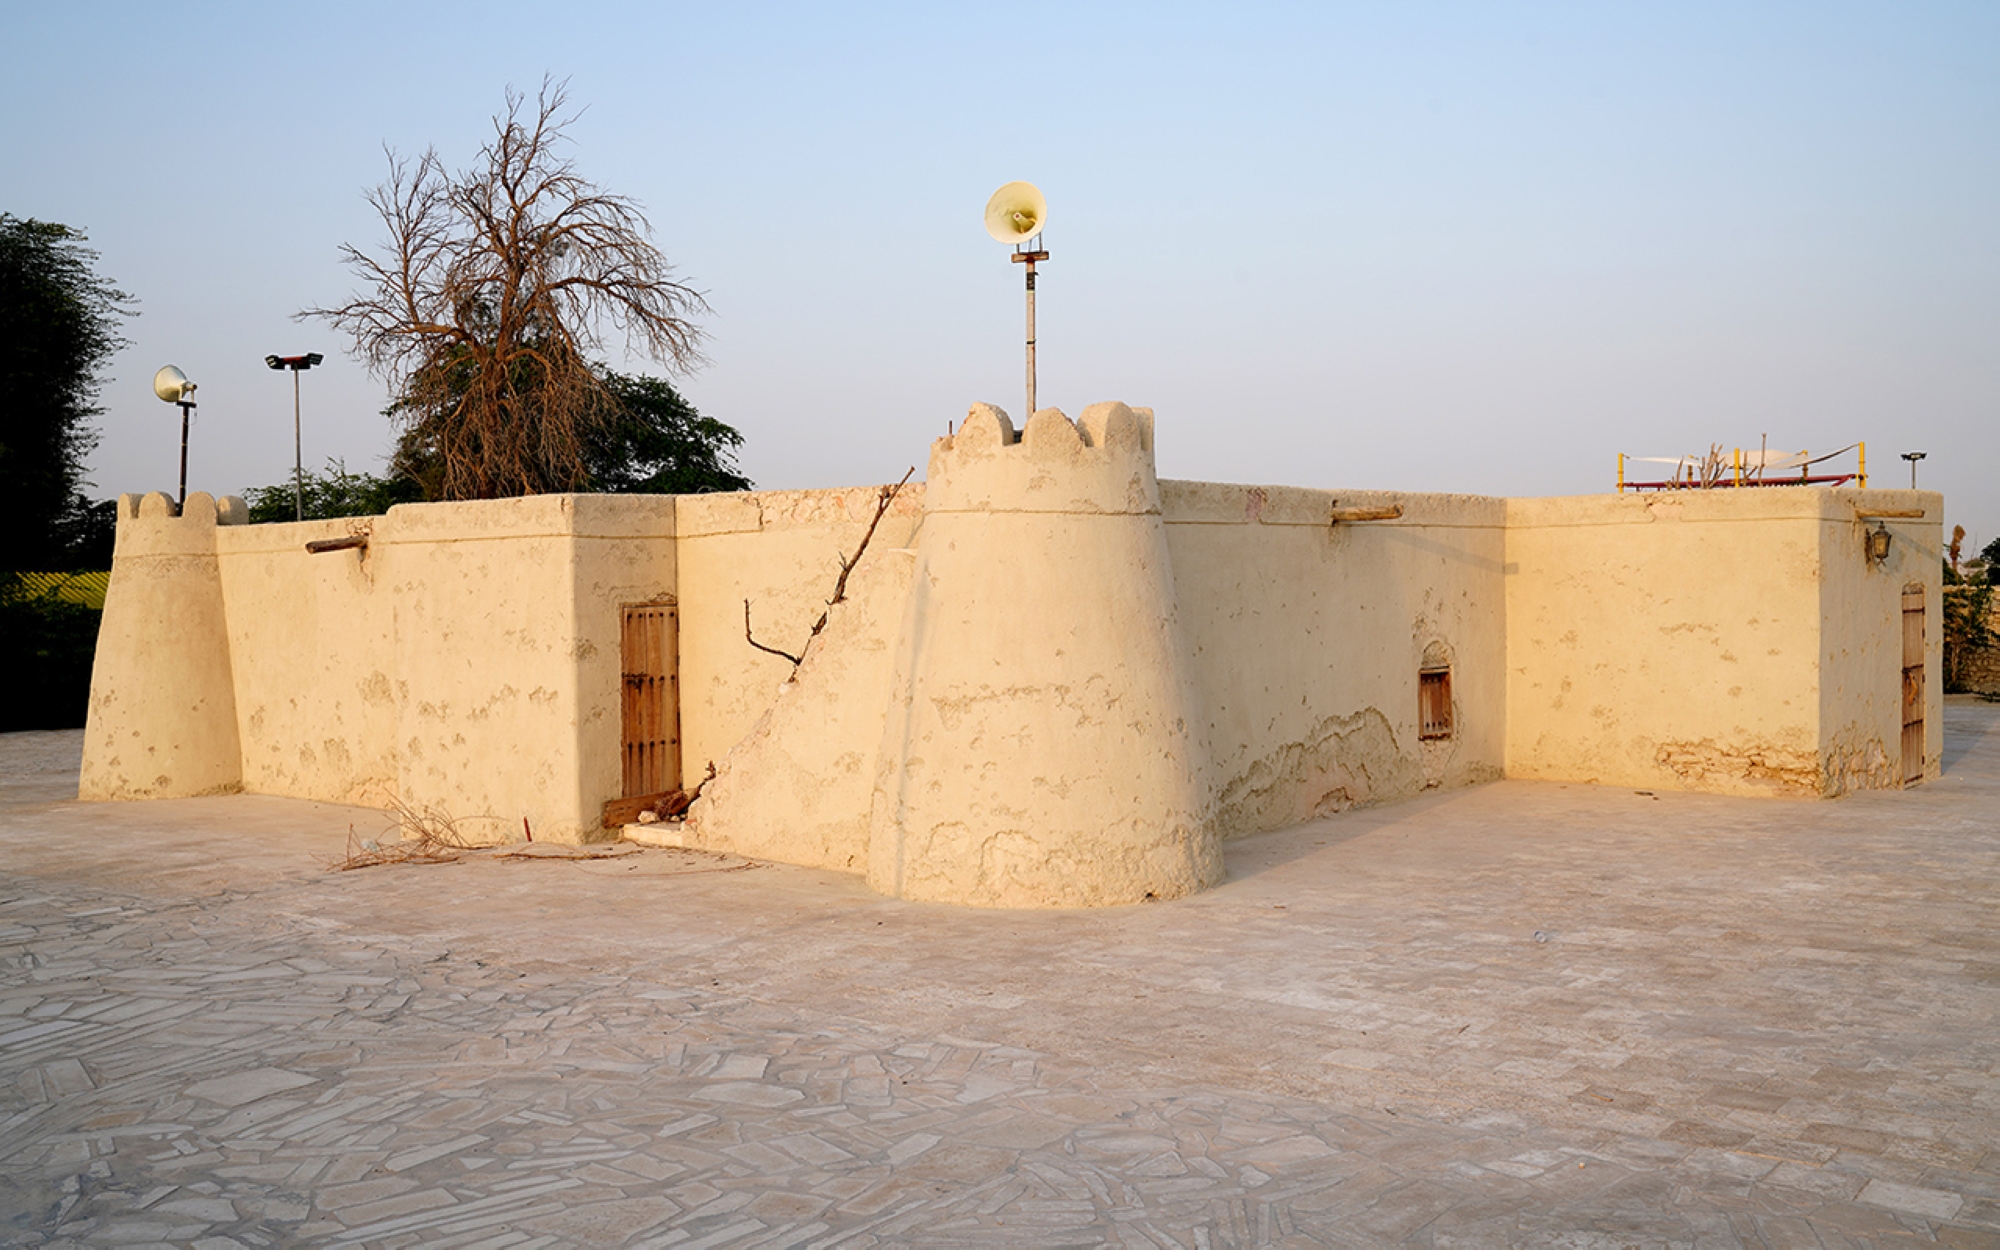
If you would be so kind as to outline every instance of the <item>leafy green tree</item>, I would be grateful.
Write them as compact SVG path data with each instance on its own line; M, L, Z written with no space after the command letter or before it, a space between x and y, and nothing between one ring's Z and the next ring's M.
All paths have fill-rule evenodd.
M325 472L303 474L302 495L304 520L380 515L396 504L418 502L424 498L420 484L408 478L348 472L343 461L329 459ZM294 484L289 481L275 485L249 488L245 493L252 523L285 522L296 520Z
M1974 652L2000 644L1992 627L1995 587L1993 583L1962 583L1945 586L1943 595L1942 654L1946 692L1956 693L1966 690L1966 672Z
M586 429L579 448L578 471L565 489L587 492L688 494L752 489L752 483L734 463L743 436L729 424L701 414L668 381L652 376L627 376L598 365L596 373L604 398L602 415ZM391 477L417 483L423 498L445 498L440 408L432 404L412 419L400 406L392 406L391 417L401 417L404 427L391 462Z
M752 482L738 470L733 456L743 441L742 434L724 422L703 416L663 378L626 376L600 368L602 382L614 405L611 416L595 428L583 448L584 475L577 487L588 492L686 494L752 489ZM303 501L306 520L381 514L396 504L418 502L442 496L438 458L429 437L431 426L422 420L406 425L387 476L350 472L340 460L329 460L324 471L303 475ZM252 524L295 520L293 485L290 481L245 490Z
M110 507L90 504L84 497L84 460L99 439L91 424L101 410L96 403L102 369L125 342L119 334L119 318L132 315L132 298L95 273L96 252L83 246L87 236L70 226L0 214L0 396L0 498L8 499L14 520L0 531L0 569L49 571L108 566Z
M634 377L603 370L602 377L617 406L610 419L587 437L583 457L590 490L606 493L688 494L750 490L753 482L738 471L734 457L744 438L735 428L719 420L702 415L664 379L645 375Z
M0 572L0 663L7 675L0 685L0 732L81 727L85 723L93 661L101 611L46 592L37 592L12 575Z

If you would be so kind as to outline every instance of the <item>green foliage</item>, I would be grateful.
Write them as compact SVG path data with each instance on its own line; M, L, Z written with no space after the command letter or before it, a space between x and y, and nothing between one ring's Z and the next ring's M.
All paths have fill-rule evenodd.
M723 421L703 416L664 379L650 376L631 377L603 369L600 374L619 407L607 422L586 436L583 458L591 490L607 493L686 494L750 490L753 483L736 469L734 454L744 441L741 434Z
M0 670L7 672L5 697L0 699L0 733L20 730L73 728L83 726L88 703L91 672L101 612L47 591L37 591L11 575L0 574Z
M1981 550L1980 557L1984 564L1988 582L2000 585L2000 538L1995 538Z
M329 460L323 473L307 472L303 477L303 519L310 520L385 514L394 504L420 502L423 498L422 486L410 479L349 472L341 460ZM294 481L245 490L252 523L293 521L299 519Z
M1965 689L1966 673L1971 651L2000 645L2000 638L1992 628L1992 615L1996 588L1994 584L1965 582L1946 586L1943 597L1942 643L1946 691L1956 693Z
M565 479L551 472L542 478L542 490L610 493L662 493L687 494L751 489L753 483L737 469L733 456L744 440L738 430L719 420L702 415L664 379L648 376L626 376L599 365L596 372L604 402L581 428L580 472ZM450 402L433 399L419 405L405 399L392 406L386 415L405 424L390 465L392 476L415 483L425 499L446 497L439 437ZM471 375L467 370L448 385L470 385Z
M85 234L68 226L0 214L0 396L0 497L8 500L14 521L0 533L0 569L49 570L108 565L109 547L103 540L104 505L93 506L83 498L83 462L98 440L90 422L101 411L95 404L102 369L124 342L118 332L118 318L133 315L130 297L93 272L97 253L83 246Z

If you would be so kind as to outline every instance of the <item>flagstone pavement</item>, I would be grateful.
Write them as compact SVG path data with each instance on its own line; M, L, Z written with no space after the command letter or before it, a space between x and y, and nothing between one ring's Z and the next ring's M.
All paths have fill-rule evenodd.
M586 862L473 856L453 864L328 872L350 835L376 836L379 813L255 795L113 806L73 802L79 734L0 735L0 1244L34 1246L1158 1246L2000 1246L2000 705L1950 702L1944 778L1918 789L1813 803L1509 782L1427 796L1230 844L1227 882L1193 899L1101 911L995 912L886 901L841 875L656 849Z

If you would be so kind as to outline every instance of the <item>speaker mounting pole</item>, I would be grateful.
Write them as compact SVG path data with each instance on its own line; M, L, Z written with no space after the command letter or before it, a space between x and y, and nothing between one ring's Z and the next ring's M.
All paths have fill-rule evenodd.
M1011 254L1012 262L1025 264L1026 314L1026 408L1024 419L1032 417L1036 409L1037 374L1036 357L1036 263L1050 258L1047 250L1017 251Z
M988 201L984 215L985 228L992 239L1015 247L1010 260L1025 265L1026 307L1026 387L1027 410L1023 415L1023 426L1035 414L1037 398L1035 282L1036 264L1049 258L1049 252L1041 248L1041 238L1047 215L1047 204L1040 191L1031 183L1016 181L1003 185Z
M181 410L182 420L180 454L179 490L176 507L176 516L184 508L186 495L188 447L191 414L197 405L192 401L182 399L175 401Z

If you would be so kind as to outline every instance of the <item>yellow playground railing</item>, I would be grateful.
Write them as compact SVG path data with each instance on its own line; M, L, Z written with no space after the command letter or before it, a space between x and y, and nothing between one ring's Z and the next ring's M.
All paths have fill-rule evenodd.
M1616 490L1621 494L1627 491L1826 485L1839 486L1852 482L1864 490L1868 484L1865 441L1819 456L1807 450L1792 452L1737 448L1726 455L1719 443L1702 456L1652 457L1618 453ZM1848 472L1814 472L1814 467L1850 453L1856 453L1855 468ZM1628 465L1657 464L1673 466L1657 478L1641 479L1628 476Z

